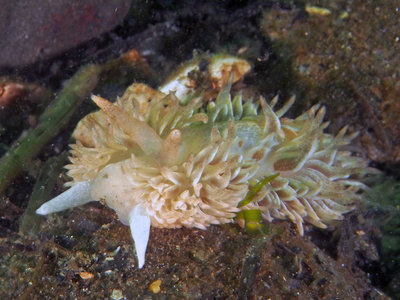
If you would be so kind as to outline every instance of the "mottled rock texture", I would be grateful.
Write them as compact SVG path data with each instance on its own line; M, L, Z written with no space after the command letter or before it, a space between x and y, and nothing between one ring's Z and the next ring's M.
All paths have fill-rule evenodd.
M99 1L95 0L80 1L76 0L69 1L63 0L32 0L12 1L0 0L0 67L21 67L35 62L41 59L51 57L78 45L112 29L122 22L129 10L131 0L124 0Z

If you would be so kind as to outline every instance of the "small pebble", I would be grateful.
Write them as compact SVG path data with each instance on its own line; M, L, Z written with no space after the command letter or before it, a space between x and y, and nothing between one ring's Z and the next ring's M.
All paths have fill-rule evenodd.
M162 282L159 278L158 280L155 281L150 284L149 289L149 290L155 294L159 293L161 291L160 286Z
M114 300L119 300L126 299L123 295L122 291L120 290L113 290L111 295L111 299Z
M79 274L81 278L85 280L89 280L94 278L94 275L92 273L83 271L84 272L82 272Z
M323 16L330 15L331 13L331 11L329 9L321 7L306 5L305 9L307 13L311 14L312 15L319 15Z

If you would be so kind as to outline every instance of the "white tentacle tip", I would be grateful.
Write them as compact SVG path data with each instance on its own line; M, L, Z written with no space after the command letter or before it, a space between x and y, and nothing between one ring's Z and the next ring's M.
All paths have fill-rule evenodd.
M45 203L36 210L36 214L41 215L45 215L49 214L49 211L45 204L47 203Z
M91 183L88 180L83 182L79 182L61 194L49 201L45 203L36 210L36 213L40 215L46 215L51 213L58 212L71 208L85 204L94 200L90 196Z
M145 262L145 255L150 233L150 227L151 223L150 218L145 209L141 206L137 204L132 210L129 215L129 223L131 231L132 236L135 244L136 252L138 260L138 268L141 269Z

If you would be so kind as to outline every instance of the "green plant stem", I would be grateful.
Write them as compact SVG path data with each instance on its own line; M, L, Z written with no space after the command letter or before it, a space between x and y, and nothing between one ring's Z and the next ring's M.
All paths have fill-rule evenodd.
M0 160L0 194L3 194L11 182L26 168L48 142L59 133L60 130L67 124L76 108L91 92L97 83L101 70L101 66L95 65L88 65L83 67L67 82L65 86L56 97L53 102L49 105L40 118L37 127L24 132L18 140L14 144L11 150L6 153Z
M41 221L45 219L43 217L35 213L36 209L45 202L51 199L51 193L56 184L57 180L62 168L67 160L68 153L66 151L58 156L49 158L44 164L41 169L26 209L25 210L20 222L19 232L26 235L35 235L39 230Z

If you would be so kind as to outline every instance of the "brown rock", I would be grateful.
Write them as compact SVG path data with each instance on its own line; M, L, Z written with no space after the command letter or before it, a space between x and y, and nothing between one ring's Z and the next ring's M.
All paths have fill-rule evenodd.
M19 67L36 62L39 59L51 57L91 39L117 26L128 13L131 1L125 0L100 1L94 0L81 1L73 0L56 0L50 1L30 0L12 1L0 0L0 67Z

